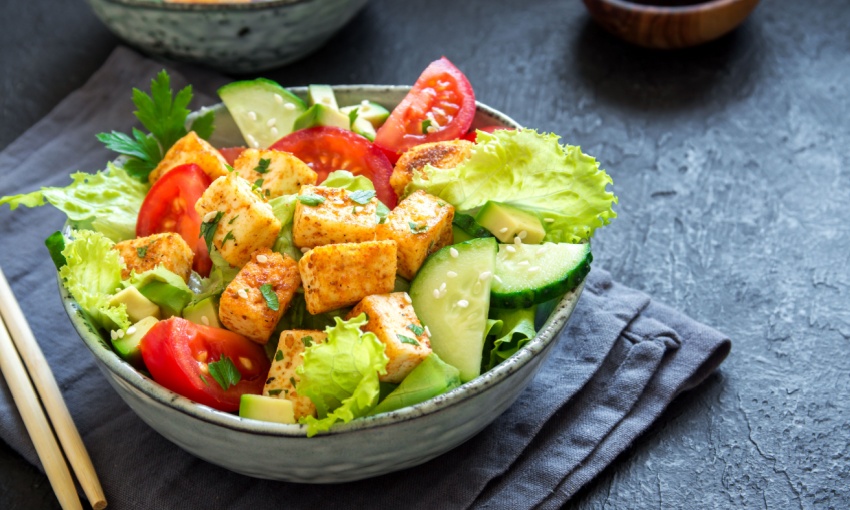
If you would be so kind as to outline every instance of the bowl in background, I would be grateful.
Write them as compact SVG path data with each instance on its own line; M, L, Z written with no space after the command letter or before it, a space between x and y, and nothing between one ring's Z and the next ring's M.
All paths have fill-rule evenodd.
M631 43L644 47L662 49L674 49L695 46L719 38L734 29L746 19L760 0L582 0L594 20L609 32Z
M159 0L87 0L99 19L117 36L147 53L181 61L203 64L221 71L233 73L246 73L266 70L298 60L320 47L366 5L367 0L265 0L221 2L163 2Z
M529 384L558 341L558 335L571 315L582 291L583 284L565 296L546 319L538 323L539 334L513 356L477 378L428 401L396 411L354 420L348 424L336 425L329 432L308 438L305 426L262 422L219 411L192 401L160 386L117 356L108 343L87 320L59 278L58 282L63 303L72 323L110 384L141 419L163 436L195 456L230 470L253 477L304 483L338 483L372 477L421 464L467 441L503 413ZM339 104L356 104L365 98L391 109L411 90L404 86L361 85L333 87ZM503 114L479 103L473 127L497 125L519 127L517 123ZM218 142L230 146L243 144L238 131L228 130L219 134ZM215 105L217 120L226 120L227 110ZM293 92L304 97L306 88L292 88ZM286 455L269 455L269 452L286 452Z

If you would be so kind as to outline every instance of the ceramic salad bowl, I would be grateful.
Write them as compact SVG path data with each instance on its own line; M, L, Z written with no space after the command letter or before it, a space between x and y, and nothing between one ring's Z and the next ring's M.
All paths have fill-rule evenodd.
M583 284L563 297L547 317L538 317L536 326L539 332L526 346L491 370L453 390L420 404L334 426L329 432L308 438L306 426L279 424L246 419L199 404L162 387L121 359L90 323L59 280L59 288L65 309L83 341L93 354L100 369L124 401L153 429L194 456L236 472L253 477L304 483L338 483L372 477L418 465L450 450L474 436L506 410L529 384L558 341L560 332L570 317L582 291ZM354 103L366 98L391 108L403 98L410 87L366 86L334 87L339 102ZM501 125L517 127L517 122L479 102L473 126ZM219 108L217 135L212 143L241 144L234 126L229 126L226 111ZM305 89L290 89L303 97ZM269 452L286 452L280 456Z

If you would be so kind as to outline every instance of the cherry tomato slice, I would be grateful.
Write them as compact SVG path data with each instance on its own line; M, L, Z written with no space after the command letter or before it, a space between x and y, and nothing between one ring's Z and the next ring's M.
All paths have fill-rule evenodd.
M464 139L472 142L476 142L477 138L477 131L483 131L488 133L492 133L498 130L511 130L515 128L503 126L485 126L475 129L471 130L462 137Z
M229 147L218 149L220 153L224 158L228 164L232 166L236 160L246 148L244 147Z
M230 412L238 410L241 396L245 393L261 393L271 364L265 354L263 347L236 333L223 329L200 325L178 317L173 317L155 324L140 341L140 349L145 365L155 381L161 385L196 402L224 411ZM225 355L240 373L239 383L224 389L210 373L209 363L220 362Z
M141 207L137 221L136 232L137 237L143 237L154 234L168 232L177 232L194 251L193 269L204 277L208 275L212 265L204 239L200 238L200 227L202 220L194 208L196 202L211 183L211 179L207 175L197 164L187 164L176 167L164 174L150 189Z
M418 78L410 92L392 112L387 120L376 133L375 144L394 153L399 154L414 146L425 143L456 139L467 133L472 123L476 107L473 89L464 74L449 61L444 57L429 65Z
M397 198L389 183L393 168L385 154L365 138L348 130L335 127L320 126L293 132L273 144L270 149L290 152L311 167L318 175L317 183L322 183L333 170L346 170L356 175L362 175L370 179L375 187L377 198L390 208L394 208L397 203Z

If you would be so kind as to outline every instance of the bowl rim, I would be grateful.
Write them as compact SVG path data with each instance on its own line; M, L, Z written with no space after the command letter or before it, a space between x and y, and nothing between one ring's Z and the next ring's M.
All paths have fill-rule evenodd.
M258 0L243 2L232 2L228 1L211 3L203 2L168 2L160 0L99 0L106 3L136 8L182 12L195 11L210 11L219 12L242 11L254 11L280 7L288 7L315 2L317 0Z
M735 4L752 1L753 0L697 0L697 3L682 5L656 5L640 3L628 0L585 0L585 4L589 1L600 4L608 5L620 10L628 12L673 15L680 15L691 14L701 12L708 12L727 7Z
M436 414L484 392L517 372L559 338L559 334L572 314L585 285L586 277L577 288L569 292L561 299L532 340L516 353L492 369L452 390L412 406L372 416L362 417L347 423L335 425L329 430L308 439L306 426L299 424L284 424L247 419L200 404L163 387L119 357L108 344L106 339L95 331L76 302L62 283L58 270L56 276L63 306L79 336L98 361L115 376L151 400L196 419L231 430L259 435L316 441L324 438L348 434L365 429L374 429L412 420L422 416ZM406 93L412 87L405 85L364 85L333 85L334 90L341 92L364 92L365 99L380 100L368 94L383 93ZM519 128L520 124L502 112L476 101L476 112L510 127ZM286 87L295 94L306 93L307 87Z

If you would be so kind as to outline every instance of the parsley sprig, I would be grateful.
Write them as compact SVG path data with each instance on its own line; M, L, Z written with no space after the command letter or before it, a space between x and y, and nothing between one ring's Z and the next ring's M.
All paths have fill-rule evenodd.
M231 359L223 354L219 360L208 364L209 373L225 392L232 386L237 385L241 379L241 374Z
M130 135L115 131L96 135L98 139L105 144L107 148L127 157L124 167L129 174L146 183L149 174L157 165L175 142L187 134L186 121L190 112L187 107L192 98L192 86L183 87L175 96L170 85L170 76L163 70L152 80L150 95L136 88L133 89L132 100L136 108L134 114L149 134L133 127ZM214 111L209 111L194 120L190 128L202 138L210 138L214 128Z

